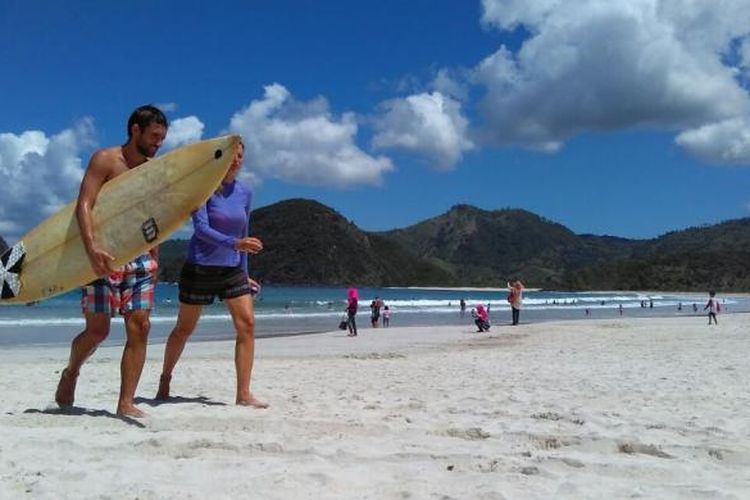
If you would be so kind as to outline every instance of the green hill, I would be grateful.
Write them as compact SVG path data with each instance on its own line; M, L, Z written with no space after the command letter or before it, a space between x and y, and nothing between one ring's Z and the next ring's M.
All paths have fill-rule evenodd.
M702 290L715 289L741 291L750 291L750 275L747 270L750 259L750 219L745 218L723 222L715 225L671 232L636 247L627 258L590 265L580 271L578 276L568 275L568 281L574 288L605 289Z

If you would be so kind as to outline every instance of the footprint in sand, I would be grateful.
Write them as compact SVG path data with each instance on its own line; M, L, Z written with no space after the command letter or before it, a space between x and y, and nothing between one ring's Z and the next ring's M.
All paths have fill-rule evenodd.
M486 439L490 437L490 433L487 432L477 427L471 427L473 428L461 429L451 428L444 433L449 436L463 439L468 440L481 440Z

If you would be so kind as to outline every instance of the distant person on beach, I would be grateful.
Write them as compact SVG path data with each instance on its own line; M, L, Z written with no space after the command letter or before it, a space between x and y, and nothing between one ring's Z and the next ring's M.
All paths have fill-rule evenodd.
M464 317L463 316L465 315L466 307L466 303L464 299L462 297L460 300L460 316Z
M179 295L180 305L176 324L166 343L163 366L156 400L167 400L170 395L170 385L173 371L189 338L195 329L204 306L212 304L216 296L224 302L231 316L236 333L235 358L236 380L236 405L258 408L267 408L268 404L257 399L250 390L251 375L254 361L255 334L255 320L253 296L260 291L260 285L248 275L248 253L255 254L263 249L262 241L255 237L248 237L249 219L252 197L250 189L236 179L244 161L244 146L241 142L230 167L216 192L210 197L206 204L194 213L192 217L194 232L189 245L187 259L182 268L179 283Z
M82 366L111 332L111 318L116 312L123 316L127 338L120 365L121 383L116 413L122 416L141 417L145 414L134 405L135 394L145 360L150 323L150 312L154 305L154 287L157 279L158 259L158 247L143 254L115 271L109 264L116 258L97 242L92 213L99 194L106 183L153 158L161 146L167 134L168 123L164 113L149 104L136 109L129 118L127 126L128 141L123 145L98 150L92 156L81 183L75 211L82 241L92 268L98 278L82 288L81 308L85 318L85 329L73 340L67 367L62 371L55 395L55 401L62 408L73 406L77 379Z
M379 325L380 311L384 304L384 303L377 295L373 301L372 301L370 306L371 310L371 324L373 328L377 328Z
M389 327L390 323L391 313L390 307L386 305L385 307L384 305L383 316L383 326L385 327Z
M709 298L703 310L708 310L708 324L711 325L713 320L714 324L718 325L717 317L717 313L721 312L721 307L718 300L715 297L716 294L715 291L709 291Z
M692 304L693 312L697 312L698 310L697 304L695 303Z
M476 306L476 310L475 323L478 329L479 333L487 331L490 329L489 317L483 305L480 304Z
M682 311L682 302L680 302L679 301L678 306L677 310L679 311Z
M347 324L349 332L348 336L357 336L356 316L358 307L358 292L356 288L349 288L347 294L347 304L346 308L347 318Z
M621 304L620 303L618 308L619 310L619 315L622 316L623 314L623 305Z
M514 280L516 281L506 283L509 291L507 299L511 306L512 312L512 325L519 325L520 313L523 301L523 292L524 288L520 280Z

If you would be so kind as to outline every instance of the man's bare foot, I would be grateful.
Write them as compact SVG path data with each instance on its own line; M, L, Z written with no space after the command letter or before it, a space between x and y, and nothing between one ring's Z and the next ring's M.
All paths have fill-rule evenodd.
M159 386L157 393L155 397L156 400L164 401L169 399L171 375L167 376L168 375L161 375L160 379Z
M257 399L252 395L248 398L237 399L236 404L242 406L247 406L259 409L264 409L269 407L269 404L261 401Z
M66 367L62 372L55 396L55 401L61 408L73 406L78 373L73 374Z
M129 405L119 404L116 412L118 416L124 416L138 418L142 418L147 415L142 411L133 405L131 404Z

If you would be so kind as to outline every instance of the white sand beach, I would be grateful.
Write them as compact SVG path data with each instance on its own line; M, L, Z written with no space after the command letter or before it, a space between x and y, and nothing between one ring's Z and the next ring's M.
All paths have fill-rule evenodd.
M173 400L159 405L154 400L164 345L152 344L136 400L149 416L140 420L115 418L121 347L101 348L81 371L75 407L68 415L57 411L52 397L69 349L60 347L13 347L0 353L0 498L249 498L272 499L323 498L415 499L610 498L750 498L750 315L720 315L718 327L708 327L703 317L574 321L494 327L489 334L476 334L466 327L362 329L358 338L347 338L343 332L258 340L253 391L272 406L266 411L234 406L233 342L191 343L173 376Z

